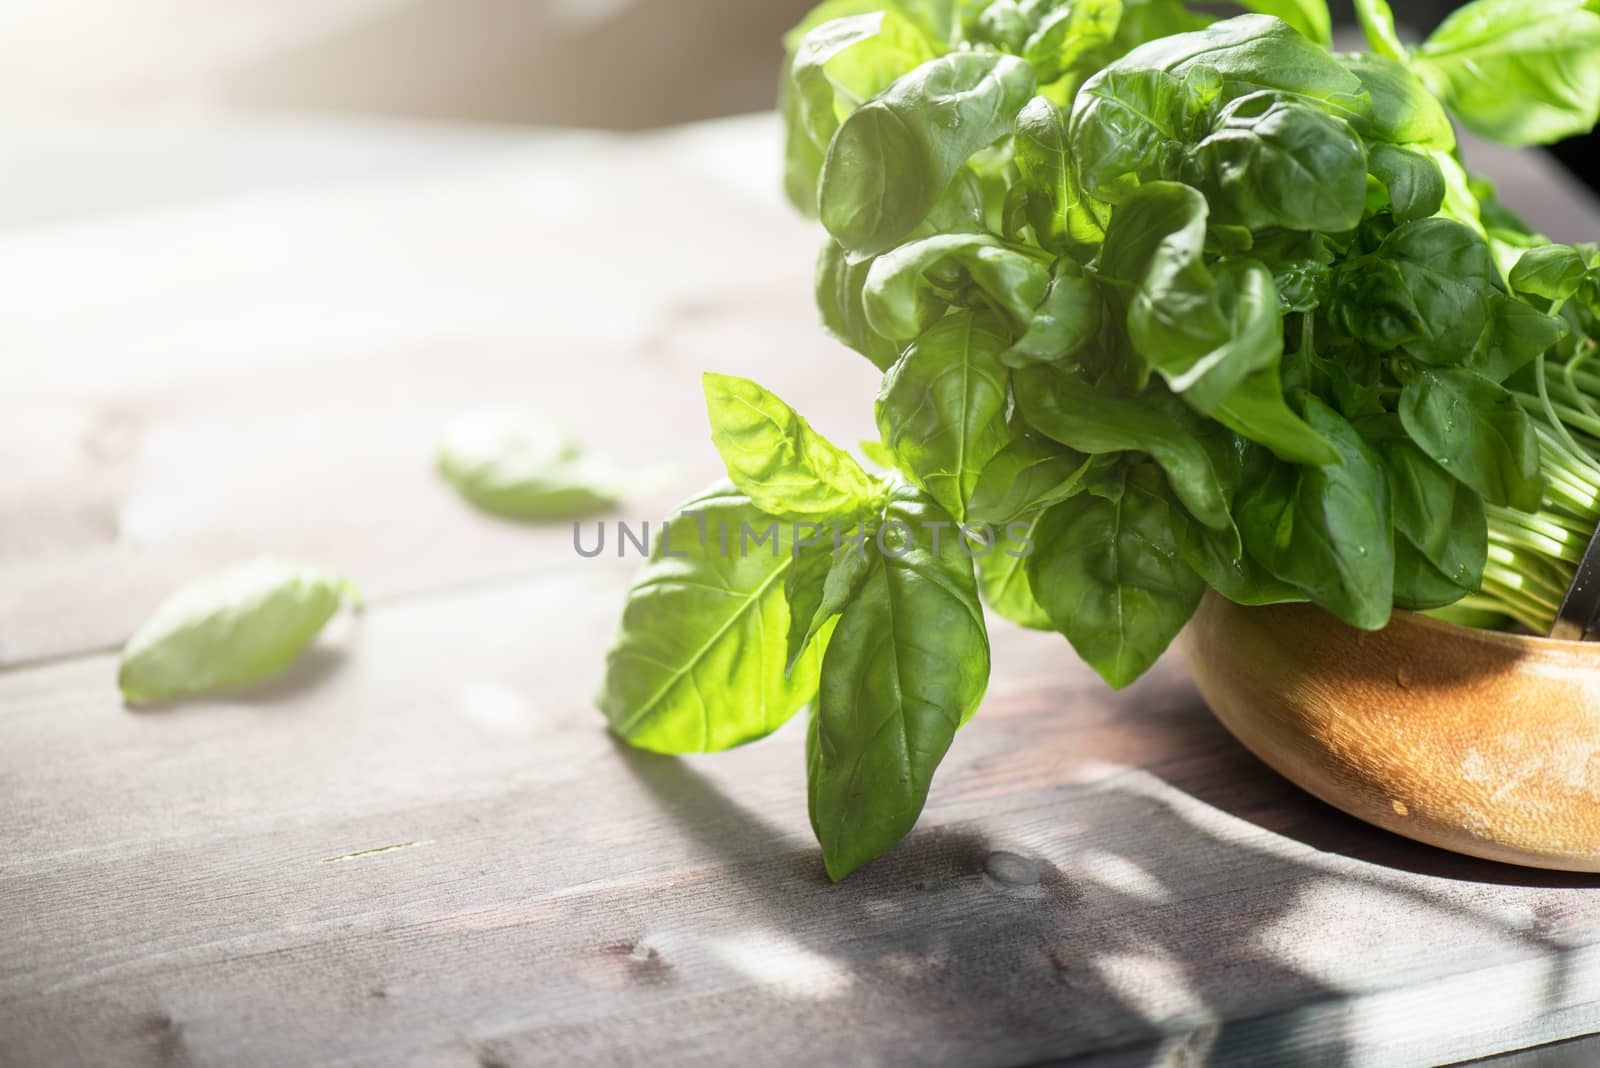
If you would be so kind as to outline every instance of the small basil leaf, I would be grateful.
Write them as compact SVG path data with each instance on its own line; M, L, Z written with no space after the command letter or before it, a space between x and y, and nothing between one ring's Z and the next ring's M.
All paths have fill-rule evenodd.
M1246 551L1268 571L1355 627L1371 630L1383 627L1391 614L1393 582L1393 532L1386 475L1380 458L1343 417L1313 396L1302 400L1302 414L1310 426L1340 451L1342 463L1322 466L1275 465L1266 476L1247 482L1235 511Z
M827 154L821 178L820 212L823 223L852 257L877 254L900 244L927 216L960 168L976 153L1012 131L1013 118L1034 92L1034 76L1026 63L1012 56L967 52L931 60L895 81L887 90L851 114L836 133Z
M998 358L1011 344L1003 323L994 316L963 311L943 318L918 339L883 379L875 410L882 441L897 459L897 466L958 520L965 522L970 501L984 467L1011 439L1006 423L1008 400L1008 373Z
M806 420L775 395L746 379L706 372L703 381L713 440L735 485L768 515L805 520L846 517L868 506L878 494L871 478L852 457L815 432Z
M1382 57L1402 62L1407 56L1407 50L1399 38L1395 25L1393 14L1387 0L1355 0L1355 11L1358 21L1373 52Z
M725 750L772 733L816 694L819 657L812 653L785 676L789 613L784 584L796 561L793 533L724 482L684 506L653 544L650 559L634 580L597 701L613 730L631 745L664 754ZM755 537L773 545L770 553L754 542Z
M623 477L603 461L586 456L574 441L538 420L509 413L484 411L466 415L446 430L437 455L437 469L465 500L486 512L510 518L530 520L569 518L606 510L623 496Z
M1037 531L1038 547L1026 565L1031 589L1057 629L1063 633L1081 657L1114 688L1126 687L1147 671L1191 617L1206 587L1180 554L1175 526L1184 520L1168 506L1152 468L1144 468L1144 475L1122 473L1093 491L1063 503L1046 512Z
M1092 250L1104 238L1104 221L1079 186L1068 140L1066 120L1057 105L1045 97L1035 97L1018 114L1015 126L1014 155L1019 175L1018 188L1026 198L1026 215L1039 245L1055 253Z
M1478 584L1465 588L1451 581L1420 550L1401 537L1396 543L1395 580L1394 598L1396 607L1407 611L1429 611L1452 605L1475 590Z
M998 525L1020 520L1082 492L1086 478L1095 465L1094 458L1075 452L1047 439L1027 435L1017 437L991 459L982 472L968 505L968 517L973 520Z
M128 641L122 653L118 682L124 699L133 703L165 701L244 686L267 679L286 671L347 599L358 604L361 596L348 581L304 565L265 557L223 571L184 587L166 599Z
M820 693L807 749L810 815L830 876L837 881L890 848L914 826L924 804L936 769L958 730L975 711L986 689L990 665L989 645L970 558L947 528L936 550L933 545L934 525L953 521L932 501L907 487L899 489L882 515L886 552L874 553L864 581L841 615L824 655Z
M1098 287L1075 261L1063 256L1056 264L1049 287L1042 300L1027 320L1022 335L1000 359L1010 367L1021 367L1040 362L1055 363L1071 358L1096 337L1102 325L1102 304Z
M1023 44L1021 53L1034 69L1041 84L1055 83L1095 56L1098 51L1111 43L1116 35L1123 11L1123 0L1074 0L1051 7Z
M815 296L825 329L837 339L867 358L881 370L886 370L899 358L900 352L896 344L873 331L865 314L863 294L866 280L874 261L870 258L852 264L840 246L829 238L819 256L815 278Z
M1308 39L1327 48L1332 44L1331 15L1325 0L1239 0L1242 6L1259 13L1278 17L1293 27Z
M1468 364L1473 371L1492 382L1503 382L1560 341L1565 336L1567 328L1561 318L1545 314L1515 298L1498 294L1489 299L1490 320Z
M1390 145L1381 143L1373 146L1369 159L1370 171L1386 188L1394 218L1401 223L1431 217L1441 209L1445 194L1444 179L1437 164L1429 157Z
M1507 390L1469 371L1454 368L1424 369L1404 387L1398 408L1407 433L1431 459L1490 503L1526 511L1537 511L1543 494L1538 438L1532 421Z
M1359 79L1372 101L1373 117L1369 128L1357 127L1357 131L1370 140L1428 150L1450 152L1457 146L1454 129L1445 110L1422 82L1397 58L1380 54L1356 52L1338 54L1337 60Z
M1038 529L1045 512L1040 512L1025 520L1014 521L1007 525L1007 543L980 557L977 561L978 578L983 600L992 611L1013 623L1029 629L1053 632L1055 628L1048 615L1035 598L1027 574L1027 560L1037 548Z
M1075 373L1042 366L1015 372L1017 400L1029 427L1079 452L1090 454L1136 452L1149 454L1164 470L1176 495L1190 514L1207 526L1222 530L1230 526L1228 489L1203 441L1204 433L1200 419L1176 397L1152 393L1130 394L1105 383L1093 386Z
M791 76L799 98L801 119L818 150L825 152L842 119L889 86L894 80L935 56L930 46L917 28L892 9L837 18L812 29L801 40L793 56Z
M864 309L873 331L898 342L911 342L943 315L949 303L935 290L957 291L972 283L1019 328L1027 325L1050 287L1050 269L1036 257L1010 247L991 234L943 234L917 240L875 258L863 292Z
M1565 301L1575 295L1587 275L1588 265L1577 249L1566 245L1552 244L1531 249L1524 253L1510 272L1509 281L1515 291L1553 301Z
M786 585L786 597L790 606L790 623L786 671L792 673L813 641L823 634L829 623L841 613L860 588L871 565L871 551L865 541L875 532L856 527L850 536L863 538L860 544L841 544L837 549L831 544L822 543L803 549Z
M1361 141L1347 122L1296 98L1263 91L1236 99L1222 109L1208 134L1191 150L1186 171L1212 202L1218 222L1260 230L1276 228L1304 231L1340 232L1358 226L1365 210L1367 157Z

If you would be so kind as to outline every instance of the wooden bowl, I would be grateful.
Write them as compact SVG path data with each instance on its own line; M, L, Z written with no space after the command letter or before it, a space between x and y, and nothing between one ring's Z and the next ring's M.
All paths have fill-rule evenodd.
M1210 593L1181 639L1193 676L1216 717L1254 754L1298 786L1351 815L1413 839L1469 855L1530 866L1588 872L1600 871L1600 643L1566 642L1473 630L1408 613L1396 613L1387 630L1362 633L1311 606L1240 607Z

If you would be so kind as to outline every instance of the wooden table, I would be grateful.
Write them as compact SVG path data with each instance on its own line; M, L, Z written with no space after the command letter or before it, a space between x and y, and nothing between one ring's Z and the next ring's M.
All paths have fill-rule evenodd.
M430 471L436 433L455 413L484 404L543 410L621 460L678 464L676 483L627 506L630 518L655 517L717 472L697 396L702 367L758 377L844 442L868 435L875 372L815 328L808 283L817 233L778 201L775 126L763 117L628 139L583 135L450 135L433 152L379 151L393 134L360 130L386 167L282 166L283 181L191 182L192 196L93 199L116 186L113 152L70 155L81 198L53 224L12 207L0 255L0 1065L1031 1064L1084 1057L1097 1063L1428 1064L1476 1057L1600 1030L1600 891L1595 880L1457 859L1369 829L1301 795L1249 757L1210 719L1176 662L1119 696L1099 686L1060 639L995 624L994 686L939 775L919 829L894 853L837 887L826 882L805 816L801 729L722 756L670 761L620 749L589 703L633 561L578 559L569 528L509 525L466 510ZM127 711L115 693L116 647L166 592L184 580L264 550L340 568L363 583L371 610L327 638L289 677L242 694L155 711ZM1600 213L1529 157L1480 154L1538 224L1563 237L1600 235ZM204 144L142 166L188 175Z

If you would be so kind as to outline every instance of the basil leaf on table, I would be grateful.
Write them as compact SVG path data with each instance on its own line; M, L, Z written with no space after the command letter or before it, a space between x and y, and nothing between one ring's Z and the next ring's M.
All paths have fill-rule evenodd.
M736 487L751 499L753 506L769 515L804 520L845 517L867 507L878 494L872 479L850 455L813 430L808 422L778 397L750 380L708 372L702 377L714 443Z
M779 523L772 553L755 546L743 552L737 544L744 529L763 533L776 522L725 482L686 504L653 544L650 559L634 579L596 702L615 732L632 746L666 754L724 750L765 736L786 723L816 692L819 663L815 648L786 675L789 612L784 583L795 562L792 532ZM721 548L725 532L730 549Z
M1342 463L1316 466L1276 465L1266 477L1247 483L1234 510L1246 551L1272 574L1356 628L1374 630L1386 625L1392 608L1394 543L1387 476L1379 455L1342 416L1314 397L1304 397L1302 414L1310 426L1339 449Z
M1186 520L1168 506L1152 467L1125 472L1046 512L1036 531L1037 546L1026 567L1032 592L1055 626L1081 656L1113 688L1124 688L1146 672L1181 630L1198 605L1206 585L1180 555L1176 526Z
M1533 422L1506 389L1468 370L1454 368L1424 369L1403 388L1398 411L1408 434L1431 459L1490 503L1526 511L1536 511L1542 499L1544 485L1539 466L1539 446Z
M883 379L875 410L882 442L895 456L899 468L960 522L967 519L968 505L985 465L1011 441L1006 421L1008 373L998 358L1010 346L1010 336L997 316L963 311L940 320L917 340Z
M360 605L360 595L351 582L318 569L268 556L227 569L186 586L167 598L129 640L122 651L117 684L129 703L159 702L235 688L262 681L286 671L347 600Z
M576 517L610 508L624 495L623 477L605 462L585 455L578 443L536 418L505 412L482 411L465 415L448 428L439 446L436 464L441 475L470 503L488 513L514 519L545 520Z
M904 486L895 492L881 519L897 535L886 543L889 553L875 553L863 583L840 616L823 658L820 691L808 743L809 808L829 876L837 881L893 846L913 827L923 807L935 772L960 726L970 718L984 695L990 668L989 644L970 559L956 538L946 531L935 552L930 524L951 522L953 518L922 494Z
M1477 0L1451 13L1414 53L1411 65L1433 92L1473 131L1490 139L1517 146L1549 143L1592 130L1600 116L1600 11L1591 0Z
M940 57L914 69L848 117L832 139L822 171L819 203L822 222L852 257L879 254L901 243L927 216L959 169L976 153L1011 132L1014 115L1033 94L1034 77L1026 63L1012 56L968 52Z

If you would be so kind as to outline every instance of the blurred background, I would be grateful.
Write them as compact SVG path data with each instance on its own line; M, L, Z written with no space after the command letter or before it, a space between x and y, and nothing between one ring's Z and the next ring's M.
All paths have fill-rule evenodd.
M43 219L202 185L220 168L234 187L269 164L258 154L264 124L256 121L249 149L234 152L218 137L191 153L178 131L237 124L241 117L296 123L365 119L405 120L408 129L441 121L633 130L770 108L783 34L812 4L808 0L0 0L0 225ZM1447 0L1394 0L1397 16L1412 36L1424 34L1455 6ZM1593 139L1556 150L1594 186L1600 152ZM97 163L76 174L63 161L100 159L120 138L129 142L128 165L114 176ZM338 161L337 138L304 158ZM1335 19L1353 26L1349 0L1335 0ZM163 152L161 138L179 138Z

